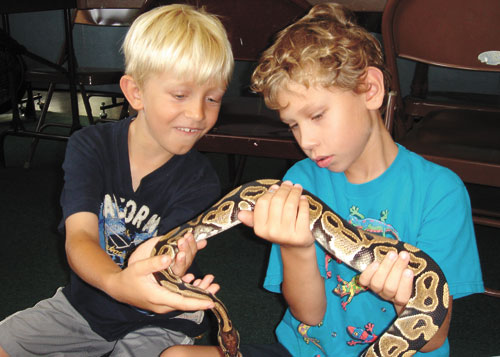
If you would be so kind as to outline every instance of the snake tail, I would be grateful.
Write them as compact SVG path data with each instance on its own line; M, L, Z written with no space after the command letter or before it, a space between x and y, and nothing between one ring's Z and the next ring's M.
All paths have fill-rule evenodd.
M169 269L153 273L154 276L158 283L164 287L183 296L206 300L210 300L214 302L214 306L211 310L217 318L218 328L217 338L219 345L223 352L225 357L242 357L239 350L240 340L238 331L234 328L227 309L220 299L214 295L206 291L187 283L183 282L181 278L174 274L169 267ZM162 246L162 250L166 250L170 252L177 252L177 247L176 242L168 246Z

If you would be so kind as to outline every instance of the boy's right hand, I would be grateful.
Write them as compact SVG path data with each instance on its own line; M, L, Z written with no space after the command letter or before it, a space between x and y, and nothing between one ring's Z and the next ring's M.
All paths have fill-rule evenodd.
M309 248L313 246L315 241L309 226L309 202L302 194L302 188L299 184L294 185L289 181L284 181L281 186L274 185L262 196L257 201L253 212L245 211L241 211L238 216L242 223L253 228L256 235L269 241L280 245L286 248Z
M154 272L167 269L172 262L171 258L165 255L151 257L150 255L153 248L157 242L159 238L152 238L137 247L137 248L131 256L127 267L114 275L110 282L114 298L122 302L150 311L162 314L176 310L189 311L203 310L213 308L214 304L211 300L207 300L185 297L179 294L172 292L166 288L158 284L153 275ZM193 274L187 274L182 277L183 282L190 283L213 294L219 290L219 285L213 283L214 277L210 274L201 279L195 280Z
M238 216L242 223L253 227L256 235L280 246L283 271L283 280L281 286L282 292L293 316L298 320L309 325L318 325L322 320L326 310L326 298L324 284L324 280L319 271L316 255L315 240L310 229L309 203L307 198L302 193L302 186L286 181L280 186L273 186L263 195L257 201L253 212L241 211Z

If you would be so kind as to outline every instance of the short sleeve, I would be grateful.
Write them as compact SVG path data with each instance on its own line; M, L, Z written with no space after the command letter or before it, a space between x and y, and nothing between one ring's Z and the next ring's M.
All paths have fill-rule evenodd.
M270 253L268 266L265 279L263 285L266 290L276 293L281 293L281 284L283 280L283 270L281 256L280 248L278 244L273 244Z
M86 211L98 214L99 210L100 199L102 195L103 185L103 176L104 164L99 158L103 156L96 152L96 145L91 144L92 136L84 135L90 131L83 129L71 135L67 145L65 157L63 164L64 176L64 187L61 196L61 204L63 212L63 221L71 215L77 212Z

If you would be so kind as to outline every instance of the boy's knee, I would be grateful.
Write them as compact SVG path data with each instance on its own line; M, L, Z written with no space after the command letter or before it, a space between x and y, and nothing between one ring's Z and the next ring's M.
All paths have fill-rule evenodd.
M163 351L160 357L222 357L224 356L222 352L219 347L213 346L207 346L195 345L197 346L189 345L175 345Z
M189 356L189 348L188 346L180 345L177 345L170 347L165 350L161 353L160 357L180 357Z
M8 353L0 346L0 357L9 357Z

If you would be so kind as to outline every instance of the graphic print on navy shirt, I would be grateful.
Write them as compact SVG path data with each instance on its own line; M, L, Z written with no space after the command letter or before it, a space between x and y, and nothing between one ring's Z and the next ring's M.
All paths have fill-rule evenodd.
M99 219L100 244L106 251L116 264L123 268L126 259L131 248L135 247L145 240L157 235L157 229L160 222L160 217L156 214L152 214L149 207L145 205L138 206L134 200L127 200L123 198L119 198L114 195L106 194L100 208Z

